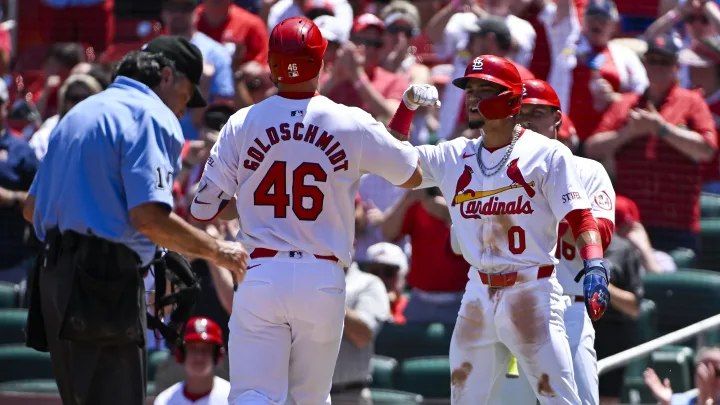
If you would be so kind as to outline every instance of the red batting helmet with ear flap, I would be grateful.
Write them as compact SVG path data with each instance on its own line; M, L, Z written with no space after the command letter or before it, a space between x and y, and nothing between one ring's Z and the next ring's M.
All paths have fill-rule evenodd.
M317 76L321 68L324 54L328 43L312 20L302 17L292 17L282 21L275 26L270 35L268 61L273 79L277 83L294 84L310 80Z
M176 360L183 363L185 355L185 344L195 342L201 342L213 344L219 349L223 347L224 343L222 330L218 324L209 318L203 317L191 317L186 324L181 346L176 349Z
M464 89L470 79L480 79L500 85L507 89L496 96L485 99L478 103L478 109L485 118L490 120L507 118L517 114L520 109L520 101L522 94L522 80L516 67L508 59L493 55L480 55L472 60L466 68L464 76L453 80L453 84L457 87Z
M523 105L527 104L532 105L544 105L554 107L558 109L561 109L560 101L556 93L549 83L538 79L524 80L523 83L524 89L521 102Z

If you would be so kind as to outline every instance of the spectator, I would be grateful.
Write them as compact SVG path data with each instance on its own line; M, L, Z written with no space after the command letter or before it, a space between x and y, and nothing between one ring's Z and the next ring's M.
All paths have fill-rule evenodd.
M24 140L28 140L35 133L42 123L42 119L35 105L30 101L24 98L19 98L10 107L7 119L7 125L12 135L16 136Z
M404 312L408 303L408 299L403 293L405 285L405 278L408 271L408 261L407 257L401 248L392 243L386 242L381 242L371 246L367 249L365 261L359 264L362 270L378 277L384 282L388 295L392 320L395 324L405 324L406 320Z
M28 86L27 91L32 94L32 99L41 115L44 119L57 113L57 90L70 74L71 70L79 63L85 61L85 55L83 47L77 43L56 43L50 48L46 57L41 78Z
M371 375L370 361L374 353L374 341L383 323L390 318L388 294L382 281L377 276L361 271L355 262L346 270L346 310L343 333L338 357L333 375L331 396L334 403L370 404L369 387Z
M446 201L436 187L426 190L417 190L408 192L403 199L388 212L382 228L384 236L389 240L397 240L400 236L408 235L412 249L410 267L407 282L412 288L408 305L405 314L408 322L432 322L455 323L468 277L469 265L463 258L452 251L450 240L450 216Z
M438 133L440 128L439 117L439 113L440 109L421 106L416 111L411 130L410 142L416 145L429 144L427 143L435 144L438 140ZM440 94L445 90L450 81L453 70L453 66L449 64L440 64L433 67L430 71L429 81L431 85L435 86Z
M379 66L382 60L383 36L385 29L384 23L376 16L372 14L362 14L355 22L352 30L351 41L341 48L338 58L328 79L321 86L321 92L334 101L346 105L359 107L380 120L389 120L398 106L408 82L403 76L390 72Z
M201 317L193 317L186 324L182 344L176 351L176 361L182 364L185 372L185 380L176 384L160 393L154 401L154 405L183 405L198 402L208 405L217 405L226 404L230 389L230 382L215 375L216 368L225 356L223 333L218 324L209 318Z
M311 19L315 18L322 14L329 14L335 16L342 24L347 35L349 33L353 23L353 12L351 7L347 0L323 0L319 1L313 0L281 0L274 2L269 2L270 6L267 16L267 25L272 29L277 24L287 18L304 15ZM319 8L324 10L319 14Z
M720 38L705 38L690 48L683 49L679 55L679 63L688 69L689 82L690 86L702 92L713 116L717 132L720 121ZM716 152L713 160L703 165L702 175L704 191L720 194L720 153Z
M692 0L680 1L671 9L665 13L652 23L647 29L645 33L645 39L653 38L671 31L675 25L682 22L684 30L689 37L687 42L692 46L699 41L716 36L720 30L720 7L714 1Z
M395 0L383 8L380 15L386 27L385 40L387 54L382 63L383 67L389 71L403 74L409 77L411 83L428 83L429 68L418 61L415 53L416 49L411 44L413 40L420 32L420 22L418 10L413 4L404 0Z
M616 217L616 225L615 232L620 236L626 239L636 250L639 256L640 264L642 268L642 272L657 273L672 271L676 269L673 259L667 253L655 250L652 246L648 235L640 220L640 213L637 206L634 201L619 194L616 198L616 205L615 209Z
M267 63L269 41L268 30L264 21L257 16L232 3L232 0L205 0L195 9L197 29L228 48L232 56L233 70L245 62L253 60L263 64Z
M42 160L46 153L51 133L61 118L73 107L78 103L92 95L98 93L103 90L102 85L93 77L87 74L75 74L68 77L58 91L58 114L46 119L37 131L30 138L29 144L33 149L38 160Z
M239 67L234 76L236 97L235 98L235 106L238 108L243 108L259 102L275 94L277 89L271 80L269 66L265 64L261 64L255 61L249 61Z
M96 53L100 53L113 42L115 31L114 0L41 0L40 5L38 26L44 43L49 44L61 42L79 42L88 44L93 47Z
M594 322L596 335L595 346L598 358L604 358L634 346L638 343L635 339L637 325L635 321L639 314L639 304L644 294L641 277L640 258L638 252L629 241L616 233L613 237L609 246L605 253L605 259L610 263L608 273L610 283L608 287L610 294L610 306L601 320ZM611 371L600 376L599 389L601 403L617 400L623 385L622 381L624 368Z
M653 246L666 252L679 246L697 250L699 241L700 219L701 162L709 162L718 146L713 119L706 103L697 92L680 88L677 83L679 40L669 34L651 40L643 59L650 81L648 89L642 96L631 93L624 95L608 109L594 135L586 143L586 154L597 159L613 159L615 167L616 191L635 201L644 217L644 223Z
M581 142L593 134L604 112L610 104L620 99L623 92L634 92L641 95L647 86L647 75L637 56L628 48L609 42L616 30L619 20L617 9L612 0L591 0L587 6L580 41L575 50L575 61L572 60L567 73L561 72L551 78L550 83L556 90L560 97L565 109L569 106L568 114L575 125Z
M365 256L367 249L372 245L385 240L382 234L381 228L387 211L401 199L405 192L405 190L395 186L383 178L372 174L366 174L360 179L359 192L361 201L358 209L361 210L361 226L356 228L355 249L355 254L354 259L359 262L363 262L367 259Z
M339 49L348 41L349 35L339 19L330 15L322 15L313 20L320 30L324 38L329 42L324 57L324 69L323 73L327 73L331 71L332 67L336 60Z
M435 51L435 48L430 38L426 32L426 28L429 22L445 5L447 1L441 0L423 0L421 1L414 1L413 4L418 10L420 31L411 41L411 45L415 47L415 56L418 62L431 66L447 62L439 58Z
M193 11L198 0L164 0L162 10L162 19L168 34L183 37L199 48L203 56L203 79L208 81L200 86L207 90L204 95L212 102L220 99L233 100L234 94L233 75L231 65L231 57L227 50L219 43L196 29L193 25ZM202 123L202 110L187 111L180 122L185 139L199 139L198 131Z
M695 389L689 391L684 393L674 394L668 378L661 380L652 368L646 369L643 376L646 385L658 402L659 405L669 405L714 404L720 402L720 378L717 377L720 370L720 350L716 347L703 347L699 351L695 359Z
M469 39L471 33L479 31L478 20L493 16L498 17L505 20L512 37L512 43L517 44L514 54L511 59L515 62L524 66L528 66L534 48L536 33L530 24L510 13L509 5L513 2L509 0L491 0L484 2L484 8L480 7L476 1L472 0L452 1L433 17L426 28L426 32L435 45L436 51L440 59L451 59L454 66L453 77L458 77L463 75L470 58L478 55L471 53ZM456 135L456 124L461 112L463 104L463 91L453 86L448 86L441 97L443 107L440 111L440 131L438 135L440 139L449 139ZM459 12L464 9L470 10L466 12Z
M22 205L24 201L38 167L38 162L32 150L27 143L23 140L11 135L6 127L6 122L9 94L4 82L0 81L0 240L0 280L17 283L26 278L34 260L35 255L29 243L30 236L27 224L22 216Z

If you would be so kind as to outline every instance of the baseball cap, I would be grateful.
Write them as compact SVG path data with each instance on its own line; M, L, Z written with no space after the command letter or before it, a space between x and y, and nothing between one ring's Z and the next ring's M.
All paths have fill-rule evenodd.
M370 13L365 13L356 18L353 24L352 32L355 33L363 30L370 27L373 27L381 31L385 31L385 25L382 20L375 15Z
M395 0L383 8L380 16L383 20L385 26L389 27L395 24L400 25L404 25L411 29L414 35L420 30L420 20L419 13L416 7L408 1L402 0Z
M348 33L340 20L336 17L329 15L323 15L315 18L313 21L319 29L323 37L330 42L344 43L348 41Z
M397 266L401 275L406 274L408 269L408 261L407 257L401 248L393 243L385 242L381 242L370 246L366 252L366 262L393 266Z
M199 84L203 68L203 58L200 50L186 39L178 36L171 36L163 35L154 39L142 48L142 52L157 53L163 54L166 57L174 62L176 70L184 74L194 85L194 92L191 98L187 104L189 108L198 107L205 107L207 103L200 91Z
M593 16L604 17L609 19L613 21L619 21L619 14L615 3L611 0L590 0L586 7L585 16Z
M715 37L706 37L701 40L690 48L684 48L679 53L679 63L685 65L693 67L708 67L720 65L720 39Z
M498 44L501 49L506 50L510 49L512 43L512 39L509 27L504 19L496 17L488 17L479 20L477 26L470 31L471 35L484 36L490 33L494 34Z
M678 36L671 33L660 35L650 39L647 42L647 48L646 55L651 53L660 55L671 58L677 58L682 47L682 42Z
M627 225L631 225L636 222L640 222L640 215L638 207L634 201L626 197L619 195L616 196L615 211L617 228L621 228Z

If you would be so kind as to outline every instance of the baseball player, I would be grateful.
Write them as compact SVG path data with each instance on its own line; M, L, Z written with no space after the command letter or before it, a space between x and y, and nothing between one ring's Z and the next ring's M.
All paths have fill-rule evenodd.
M226 404L230 387L229 382L215 375L215 369L225 354L222 330L217 323L207 317L194 317L186 322L182 343L176 350L175 355L177 362L183 364L186 377L185 381L179 382L158 394L153 405L217 405Z
M565 146L533 131L520 127L517 116L521 106L522 82L517 69L506 59L491 55L482 55L473 59L467 67L464 76L453 81L454 85L464 90L470 127L484 130L478 139L458 138L435 146L427 145L418 147L423 178L422 187L439 186L447 200L462 254L471 265L468 282L450 346L451 382L451 399L453 404L482 404L490 402L492 390L499 388L498 380L506 371L510 353L515 354L541 404L576 404L580 403L573 374L572 361L563 319L567 301L562 296L562 289L555 275L555 266L558 262L554 255L558 223L566 218L583 261L584 286L583 293L591 318L600 319L608 304L607 273L602 260L603 251L597 226L591 214L587 195L576 175L571 153ZM391 122L390 127L405 135L405 124L412 116L411 109L402 102ZM414 85L407 90L404 98L428 104L426 86Z
M574 240L566 222L562 222L559 227L555 256L559 261L557 268L557 276L565 295L569 296L572 303L565 313L565 326L568 336L573 361L575 381L582 404L599 404L597 361L594 347L595 331L585 309L582 287L576 276L582 265ZM614 228L614 213L615 193L609 177L602 164L596 161L573 155L572 159L579 180L590 200L592 215L596 219L604 248L609 244ZM527 80L523 82L524 90L521 109L518 119L522 126L552 139L557 139L561 121L560 103L557 94L547 82L540 80Z
M345 275L343 269L351 263L352 240L354 233L354 199L362 173L376 173L396 185L409 188L419 185L422 177L416 149L394 138L383 126L362 110L337 104L317 93L318 77L327 43L313 22L303 17L293 17L280 22L270 33L269 58L272 77L279 90L279 94L236 112L224 127L207 163L196 196L191 205L191 214L197 219L208 220L219 214L233 197L240 221L239 239L250 252L249 271L235 293L229 326L230 404L268 403L329 404L332 375L342 335L345 306Z

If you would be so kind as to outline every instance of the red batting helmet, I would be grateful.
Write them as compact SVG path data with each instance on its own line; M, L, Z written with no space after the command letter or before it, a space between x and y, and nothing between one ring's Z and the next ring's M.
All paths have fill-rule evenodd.
M561 109L559 98L554 90L550 85L550 84L542 80L536 79L522 81L524 87L521 104L526 105L524 104L538 105L544 105L554 107L558 109Z
M276 83L283 83L294 84L310 80L318 75L322 65L322 61L328 42L323 37L319 29L311 20L304 17L292 17L282 21L275 26L270 34L268 62L270 67L272 76Z
M488 119L503 119L517 114L520 109L520 101L522 94L522 81L519 72L512 62L504 58L493 55L480 55L472 60L466 68L464 76L453 80L453 84L457 87L464 89L470 79L480 79L500 85L508 89L496 96L480 101L478 107L483 116Z
M209 343L215 345L218 349L222 348L224 344L222 331L219 325L211 319L204 317L191 317L186 324L181 345L176 352L178 362L183 362L185 355L185 344L195 342L200 342Z

